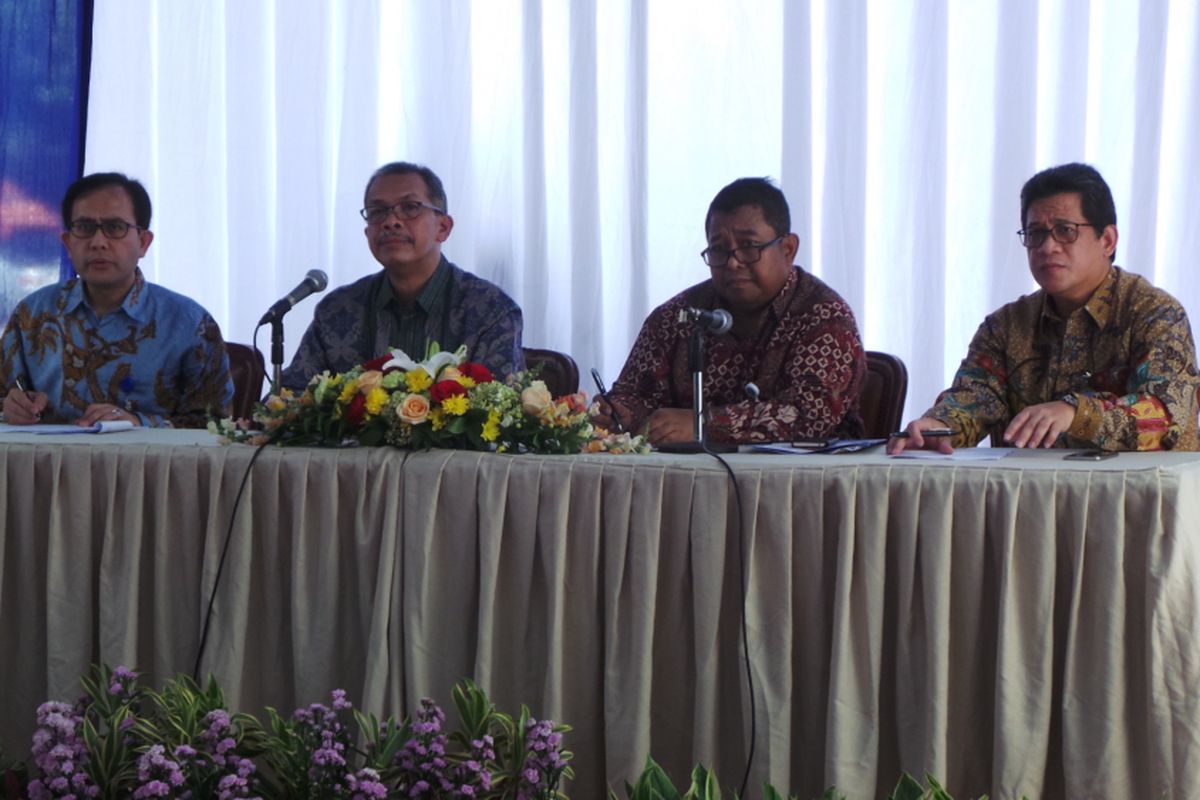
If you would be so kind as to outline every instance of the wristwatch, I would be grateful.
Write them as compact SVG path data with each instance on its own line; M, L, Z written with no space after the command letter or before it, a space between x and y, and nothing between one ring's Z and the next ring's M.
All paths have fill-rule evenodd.
M1072 393L1064 394L1059 400L1077 409L1079 405L1079 401L1078 396Z

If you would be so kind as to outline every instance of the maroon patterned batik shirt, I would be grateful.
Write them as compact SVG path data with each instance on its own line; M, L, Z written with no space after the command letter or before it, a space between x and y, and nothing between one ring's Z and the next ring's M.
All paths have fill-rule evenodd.
M704 391L708 436L714 440L745 443L820 438L862 436L859 397L866 370L865 354L852 310L842 298L819 279L796 266L778 296L772 301L757 330L742 338L705 333ZM630 412L632 419L623 421L632 430L640 430L654 411L660 408L690 408L694 398L688 360L690 324L678 320L681 308L713 309L722 306L711 281L705 281L682 292L654 310L645 321L610 397ZM753 381L761 392L757 401L748 398L745 387Z

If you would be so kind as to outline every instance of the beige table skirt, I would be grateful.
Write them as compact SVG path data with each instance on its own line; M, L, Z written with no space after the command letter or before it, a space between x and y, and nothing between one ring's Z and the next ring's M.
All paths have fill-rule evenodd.
M286 711L344 687L358 707L401 715L430 695L453 714L448 691L457 679L473 676L502 707L570 723L577 776L571 796L590 799L636 775L649 752L681 782L694 762L712 765L729 788L737 788L749 750L752 712L740 638L740 547L746 552L746 607L756 746L751 787L767 781L808 798L834 783L852 798L884 796L901 769L942 776L957 796L1186 797L1200 788L1200 457L1128 454L1094 467L1069 465L1050 453L971 464L902 463L879 456L819 457L732 456L743 505L741 525L729 476L707 457L511 457L468 453L267 449L255 463L236 517L203 668L217 675L232 706L257 713L266 704ZM153 685L192 668L207 598L251 448L137 444L93 446L20 441L0 445L0 744L10 753L26 750L40 700L78 696L77 677L95 660L137 666Z

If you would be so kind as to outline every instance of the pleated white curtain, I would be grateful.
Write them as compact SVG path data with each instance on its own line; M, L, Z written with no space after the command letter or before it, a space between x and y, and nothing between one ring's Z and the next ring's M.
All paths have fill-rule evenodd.
M951 375L986 312L1034 288L1017 237L1019 187L1035 170L1080 159L1098 166L1115 191L1121 236L1116 260L1172 292L1200 316L1200 283L1189 274L1200 236L1200 11L1192 0L960 0L841 0L825 2L694 0L421 0L378 2L307 0L185 3L97 2L87 143L87 170L120 169L145 180L155 202L155 243L144 265L151 278L196 298L216 316L229 340L247 341L262 311L317 266L338 286L375 270L357 214L366 177L380 163L401 158L428 164L444 178L456 227L444 251L451 260L500 284L525 308L526 344L561 349L614 378L647 311L702 277L703 217L712 194L736 176L771 175L782 181L802 244L798 260L842 293L857 313L867 347L901 355L910 369L909 417L925 408ZM287 318L288 357L312 314L309 300Z

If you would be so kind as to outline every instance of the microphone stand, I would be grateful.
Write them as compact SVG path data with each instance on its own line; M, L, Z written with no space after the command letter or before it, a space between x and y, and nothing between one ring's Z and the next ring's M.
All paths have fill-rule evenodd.
M279 316L271 320L272 331L271 342L271 360L273 368L272 375L271 394L278 394L281 386L281 375L283 359L283 348L284 338L282 318Z
M736 444L721 442L706 442L704 427L703 378L705 345L704 340L704 328L694 323L689 340L689 369L692 373L693 389L694 440L689 442L669 443L657 446L658 451L674 453L697 453L706 452L729 453L737 452L738 448Z

